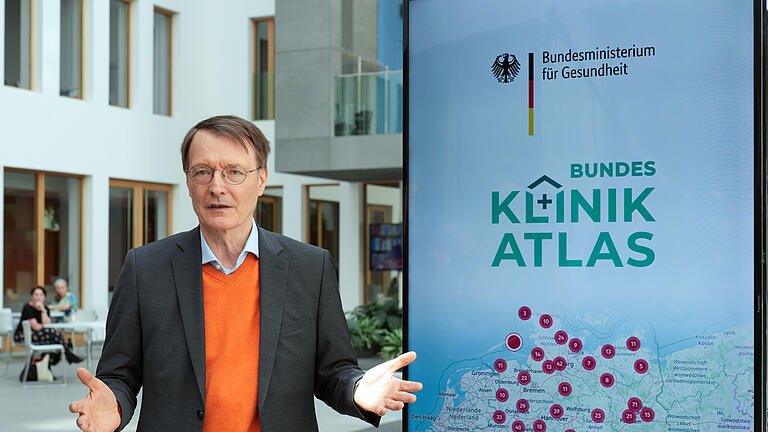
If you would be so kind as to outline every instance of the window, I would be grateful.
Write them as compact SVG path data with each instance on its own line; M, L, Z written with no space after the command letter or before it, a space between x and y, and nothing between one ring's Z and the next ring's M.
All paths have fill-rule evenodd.
M306 217L305 242L329 250L338 269L339 264L339 184L331 185L311 185L305 186L306 204Z
M4 79L5 85L28 89L32 88L33 37L32 29L33 25L31 0L5 0L5 43L4 48L5 74Z
M53 293L52 284L55 279L61 277L68 280L71 291L82 301L82 256L83 210L82 206L83 184L81 177L58 174L9 169L4 170L4 305L18 311L29 298L29 292L34 285L46 286L48 293Z
M110 294L114 291L114 286L123 264L127 252L131 249L168 236L171 232L171 221L172 185L146 183L114 179L110 181L109 198L109 281L108 285Z
M259 120L274 119L274 18L261 19L253 20L254 36L253 71L253 120Z
M110 40L109 101L110 105L129 108L130 104L130 21L131 6L128 0L110 0Z
M270 231L278 233L282 233L282 197L283 191L282 186L267 186L263 195L258 200L256 209L254 213L254 217L259 226Z
M154 16L154 37L153 88L153 112L156 114L170 116L172 107L172 33L173 17L172 13L155 7Z
M363 266L365 283L363 297L365 303L379 303L392 299L398 302L400 295L400 270L372 270L371 265L371 248L370 225L375 224L402 223L402 191L398 182L381 182L364 184L364 245L364 261Z
M60 95L77 98L83 98L83 0L61 0L60 41Z

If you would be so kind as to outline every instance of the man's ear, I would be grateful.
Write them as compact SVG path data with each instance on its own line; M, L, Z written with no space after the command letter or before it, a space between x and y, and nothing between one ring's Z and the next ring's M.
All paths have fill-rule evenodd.
M259 180L259 184L258 197L262 196L265 190L268 176L268 170L265 166L263 169L259 170L258 174Z

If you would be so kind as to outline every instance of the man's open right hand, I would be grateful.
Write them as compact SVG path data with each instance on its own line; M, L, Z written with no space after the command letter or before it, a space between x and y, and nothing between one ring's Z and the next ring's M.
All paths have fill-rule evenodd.
M86 369L82 368L77 368L77 375L81 382L89 388L90 392L84 399L70 403L69 408L70 412L80 414L75 424L84 432L113 432L118 428L121 422L121 418L116 399L110 388Z

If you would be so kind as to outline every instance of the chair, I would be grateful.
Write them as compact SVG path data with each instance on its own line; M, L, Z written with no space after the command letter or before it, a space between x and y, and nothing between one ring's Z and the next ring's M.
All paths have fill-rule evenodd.
M8 340L8 353L4 352L5 344L0 348L0 356L4 356L7 358L6 362L5 375L7 376L8 368L10 364L14 349L13 342L12 342L14 330L12 324L12 313L10 309L5 308L0 310L0 337L6 337Z
M88 321L98 321L98 316L94 310L86 309L78 309L73 312L73 321L75 322L79 321L83 322ZM87 350L90 357L93 342L103 342L103 340L93 338L93 330L73 330L72 332L73 338L75 333L80 333L84 335Z
M26 378L31 361L32 358L35 353L52 353L59 352L64 358L65 354L65 347L61 344L57 344L37 345L32 342L32 332L29 320L22 321L22 326L24 338L24 344L29 353L27 356L22 376ZM61 383L54 381L51 383L39 382L30 383L26 381L23 381L23 387L38 386L66 386L66 376Z

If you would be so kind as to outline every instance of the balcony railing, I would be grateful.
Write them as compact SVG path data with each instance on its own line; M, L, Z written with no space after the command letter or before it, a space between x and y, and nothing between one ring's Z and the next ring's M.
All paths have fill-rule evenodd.
M335 77L335 112L334 123L336 136L389 134L402 133L403 115L403 77L402 70L393 71L386 70L377 72L340 75Z

